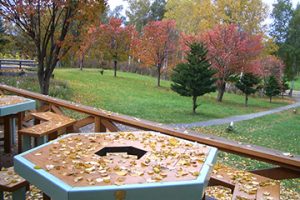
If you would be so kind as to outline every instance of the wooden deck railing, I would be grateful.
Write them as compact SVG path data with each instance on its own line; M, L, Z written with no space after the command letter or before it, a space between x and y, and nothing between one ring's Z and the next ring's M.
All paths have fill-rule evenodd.
M1 84L0 83L0 88L3 92L15 94L37 100L38 101L43 102L43 106L38 109L42 111L51 110L57 113L63 113L62 108L86 114L85 118L78 120L75 126L76 130L89 124L95 123L95 132L103 132L107 130L112 131L118 131L117 123L143 130L148 130L160 132L169 135L189 140L216 147L222 151L231 153L276 165L275 167L269 169L257 170L251 171L254 173L277 180L287 179L300 177L300 156L295 155L293 156L288 156L282 152L254 145L245 144L214 136L202 134L197 132L175 129L163 124L153 122L111 112L83 105L76 103L55 98L24 90Z

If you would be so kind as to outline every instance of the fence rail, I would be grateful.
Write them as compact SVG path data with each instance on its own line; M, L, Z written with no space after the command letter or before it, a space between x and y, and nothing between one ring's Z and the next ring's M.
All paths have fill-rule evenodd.
M76 130L89 124L95 123L95 132L115 131L119 130L115 123L117 123L143 130L148 130L160 132L165 134L216 147L222 151L235 154L272 164L277 166L267 169L251 171L254 173L267 177L280 180L300 177L300 156L295 155L291 156L279 151L254 145L245 144L214 136L202 134L197 132L175 129L163 124L153 122L115 113L76 103L47 96L32 92L1 84L0 85L0 90L26 97L42 102L42 106L37 110L42 111L50 110L57 113L63 113L62 108L82 113L88 115L84 119L77 120L75 127ZM30 120L29 116L26 120Z
M14 68L13 66L16 66L20 69L22 69L22 66L32 67L36 67L37 66L37 62L34 60L24 60L8 59L0 59L0 69L4 66L12 66L12 67L9 68Z

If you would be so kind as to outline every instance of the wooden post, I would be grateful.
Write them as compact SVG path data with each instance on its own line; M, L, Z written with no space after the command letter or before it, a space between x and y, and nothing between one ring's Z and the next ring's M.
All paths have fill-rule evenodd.
M10 153L11 151L11 134L10 136L11 131L10 118L10 116L4 116L4 152L6 153Z
M19 69L23 68L22 67L22 61L19 61Z
M106 132L106 128L105 127L101 121L101 118L99 117L95 117L95 132Z
M24 121L25 112L21 112L17 114L18 122L18 130L22 129L23 119Z

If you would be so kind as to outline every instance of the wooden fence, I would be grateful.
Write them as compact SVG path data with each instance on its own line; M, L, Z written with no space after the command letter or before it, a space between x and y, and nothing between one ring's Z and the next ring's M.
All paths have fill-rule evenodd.
M23 60L7 59L0 59L0 70L4 65L5 67L10 66L10 68L16 68L17 65L17 68L22 69L22 66L32 67L36 67L37 66L37 62L34 60Z
M37 110L42 111L50 110L57 113L64 114L62 109L67 109L81 113L86 114L87 116L77 121L75 125L75 130L90 124L95 123L95 132L116 131L120 131L116 123L143 130L148 130L160 132L165 134L208 145L213 146L222 151L239 155L275 165L273 168L256 170L251 172L257 174L270 178L278 180L294 178L300 177L300 156L288 156L282 152L254 145L250 145L237 142L214 136L202 134L197 132L175 129L163 124L153 122L115 113L83 105L76 103L55 98L24 90L1 84L0 85L0 91L7 93L15 94L37 100L37 101L42 102L42 106ZM28 116L25 120L29 120Z

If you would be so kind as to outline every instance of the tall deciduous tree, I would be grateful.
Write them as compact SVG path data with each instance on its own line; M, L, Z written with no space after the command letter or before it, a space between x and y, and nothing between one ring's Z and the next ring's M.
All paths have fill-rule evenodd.
M262 23L265 19L267 15L267 6L260 0L244 0L240 1L234 0L219 0L215 1L207 0L188 0L168 0L166 7L167 10L165 16L166 18L175 20L178 28L188 34L197 34L206 30L212 28L216 25L221 24L239 24L240 29L248 32L255 33L261 32L263 28Z
M214 6L215 4L215 10L217 21L217 23L237 24L241 30L249 33L254 34L260 33L263 29L262 22L266 19L267 15L267 5L261 0L243 0L239 1L235 0L216 0Z
M215 19L214 7L211 0L203 0L199 1L193 0L168 0L166 5L166 9L165 18L175 20L176 22L177 28L181 31L185 32L187 34L197 34L213 27L216 23Z
M0 53L2 51L3 47L3 46L7 41L5 38L5 34L4 36L5 30L3 24L2 18L0 16Z
M68 51L71 47L73 42L76 42L76 37L81 34L82 28L87 24L99 19L99 15L103 12L105 1L103 0L91 0L87 2L86 0L69 1L51 0L0 0L0 14L6 19L17 25L24 33L28 35L35 44L36 48L38 63L38 76L41 93L48 94L49 90L50 78L55 68L57 63ZM76 31L76 34L70 30Z
M169 20L164 20L162 21L153 21L148 23L144 28L141 36L139 40L134 47L135 56L139 59L145 64L151 66L155 66L157 69L157 85L160 86L160 81L162 68L168 57L176 51L176 49L178 38L178 33L175 28L175 21Z
M257 86L258 85L260 81L258 77L251 73L243 73L240 78L235 85L240 90L245 94L245 106L248 106L248 96L255 93L257 90L258 89Z
M187 62L178 64L173 70L173 73L171 77L173 84L171 85L171 89L176 92L183 96L191 96L193 101L193 113L196 113L196 108L198 107L197 102L197 98L207 93L214 92L216 88L215 85L216 80L213 76L216 72L210 68L210 63L207 57L207 50L202 43L194 43L190 45L189 44L190 50L188 53L186 58Z
M263 47L261 41L262 37L259 35L250 35L244 32L239 31L237 25L220 25L207 32L203 35L203 40L206 44L208 48L209 52L209 57L212 63L212 67L217 70L216 76L218 80L217 83L218 93L217 100L222 101L226 86L226 83L232 75L240 74L242 72L246 73L249 72L253 72L257 71L259 66L257 62L252 62L257 59L261 52Z
M271 15L273 19L273 21L271 25L270 35L274 38L275 38L275 42L278 44L283 44L287 38L289 24L293 13L291 0L277 0L277 2L273 5L273 9Z
M116 78L117 74L117 67L118 61L122 61L128 59L130 52L132 41L134 36L136 35L134 27L129 25L130 26L122 26L122 20L117 18L111 18L108 23L109 24L102 24L98 29L98 33L99 33L97 41L99 49L104 55L105 59L112 60L114 64L114 75Z
M163 19L166 9L165 6L166 8L166 0L156 0L151 4L150 11L150 21L159 21Z
M285 72L286 76L292 83L290 91L290 95L291 97L293 92L294 86L294 82L296 78L297 74L300 70L300 18L300 5L298 5L296 9L294 11L289 26L287 38L284 45L283 44L281 50L280 48L280 53L284 60L286 64L286 68Z
M144 1L138 0L126 0L128 3L128 8L126 11L126 15L128 18L128 24L133 25L134 25L139 32L141 32L141 31L145 25L149 22L149 18L151 9L151 1L149 0L142 0Z

